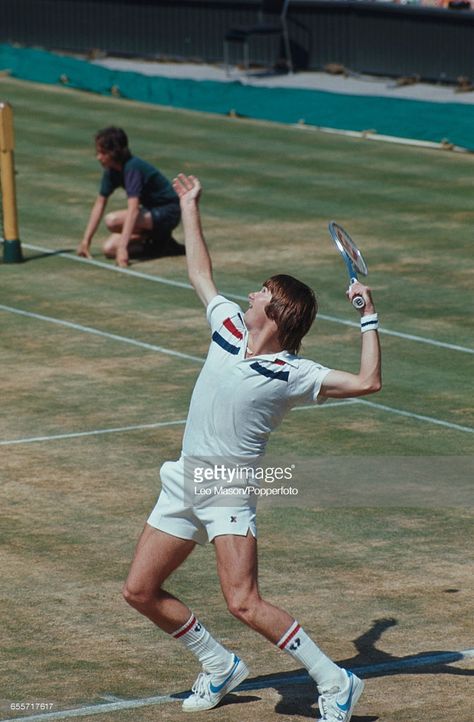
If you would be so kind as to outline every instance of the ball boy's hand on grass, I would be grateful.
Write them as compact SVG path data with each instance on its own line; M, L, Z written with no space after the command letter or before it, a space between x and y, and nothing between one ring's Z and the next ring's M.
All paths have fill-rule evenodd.
M82 241L79 245L76 252L79 257L90 259L92 258L90 251L89 245L86 241Z
M116 265L122 268L127 268L129 264L129 259L128 250L119 246L116 252L116 257L115 259Z

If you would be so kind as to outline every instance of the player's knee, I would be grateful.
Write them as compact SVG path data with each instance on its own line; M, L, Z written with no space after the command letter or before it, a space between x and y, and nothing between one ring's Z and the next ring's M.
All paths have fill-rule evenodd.
M232 596L227 599L227 606L230 613L239 620L247 624L251 624L255 616L259 600L255 595L242 597L244 596Z
M134 607L136 602L136 594L132 588L128 584L126 581L122 589L122 595L124 599L130 606Z
M122 594L125 601L131 606L136 609L143 609L147 607L152 600L152 596L148 593L146 589L130 584L127 579L122 590Z

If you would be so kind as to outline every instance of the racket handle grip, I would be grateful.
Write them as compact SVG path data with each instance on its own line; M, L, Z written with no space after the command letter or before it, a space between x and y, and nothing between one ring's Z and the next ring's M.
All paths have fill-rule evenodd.
M365 302L362 296L360 295L356 295L352 300L352 304L355 309L360 310L365 307ZM350 280L350 284L351 286L358 280L356 275L353 275Z
M352 299L352 304L355 309L359 310L365 307L365 302L362 296L358 295Z

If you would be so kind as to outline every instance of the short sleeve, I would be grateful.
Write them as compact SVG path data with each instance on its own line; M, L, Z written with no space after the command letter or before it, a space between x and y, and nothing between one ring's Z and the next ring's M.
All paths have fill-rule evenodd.
M213 331L219 328L227 318L231 318L240 315L242 323L243 325L243 316L242 311L238 304L225 298L224 296L218 294L209 303L206 311L207 319L212 331Z
M125 171L124 178L124 185L127 197L130 198L140 198L143 190L144 184L144 179L142 174L139 169L133 168L133 169Z
M321 404L327 399L319 397L321 386L325 378L331 369L320 364L306 359L301 359L298 368L298 372L294 377L293 382L294 386L291 391L291 394L295 403L314 403Z

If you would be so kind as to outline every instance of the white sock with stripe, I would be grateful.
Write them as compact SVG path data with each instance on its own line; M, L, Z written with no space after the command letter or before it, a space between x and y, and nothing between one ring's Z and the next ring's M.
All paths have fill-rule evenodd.
M207 671L214 673L221 673L227 670L232 666L234 655L213 638L203 625L196 618L194 614L190 614L192 615L184 625L171 634L171 636L183 643L198 659L205 669Z
M341 668L329 659L319 648L304 631L296 620L293 623L277 643L277 646L288 653L305 667L310 675L315 681L319 690L327 690L333 687L340 687L345 684L345 678Z

